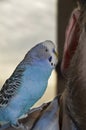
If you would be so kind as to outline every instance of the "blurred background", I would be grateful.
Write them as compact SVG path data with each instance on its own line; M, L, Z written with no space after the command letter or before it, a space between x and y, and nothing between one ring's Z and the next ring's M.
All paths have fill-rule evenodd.
M52 40L56 45L56 25L57 5L57 0L0 0L0 88L1 88L7 78L11 75L15 68L18 64L23 58L25 54L26 54L28 50L38 43L45 40ZM44 103L42 102L47 102L55 97L56 93L56 74L54 70L49 80L49 82L46 93L45 94L41 100L37 103L38 105Z

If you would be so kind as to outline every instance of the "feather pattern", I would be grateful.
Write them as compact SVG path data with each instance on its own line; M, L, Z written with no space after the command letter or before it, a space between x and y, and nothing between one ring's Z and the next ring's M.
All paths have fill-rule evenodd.
M0 92L0 107L4 107L7 106L7 105L12 97L15 95L21 83L22 75L23 77L24 68L19 67L18 66L12 75L9 79L7 79Z

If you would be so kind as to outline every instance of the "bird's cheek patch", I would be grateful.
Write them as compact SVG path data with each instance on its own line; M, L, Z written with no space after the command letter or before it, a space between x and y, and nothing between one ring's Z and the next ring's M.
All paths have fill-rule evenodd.
M52 56L50 56L49 59L48 59L51 64L51 66L55 66L52 61Z
M52 56L49 57L49 62L53 61L52 60Z

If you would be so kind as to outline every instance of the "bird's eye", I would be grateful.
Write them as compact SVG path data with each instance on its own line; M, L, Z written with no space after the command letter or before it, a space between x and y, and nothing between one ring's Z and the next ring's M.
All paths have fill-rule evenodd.
M48 49L44 50L47 52L48 52Z

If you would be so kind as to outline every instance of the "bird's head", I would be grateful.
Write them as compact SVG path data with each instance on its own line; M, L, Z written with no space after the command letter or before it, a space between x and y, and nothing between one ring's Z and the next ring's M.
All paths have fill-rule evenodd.
M53 68L55 68L56 65L58 60L58 56L55 50L55 46L53 42L49 40L47 40L45 41L40 43L35 46L26 54L25 59L29 59L28 60L32 59L34 62L34 60L38 62L41 61L45 61Z

